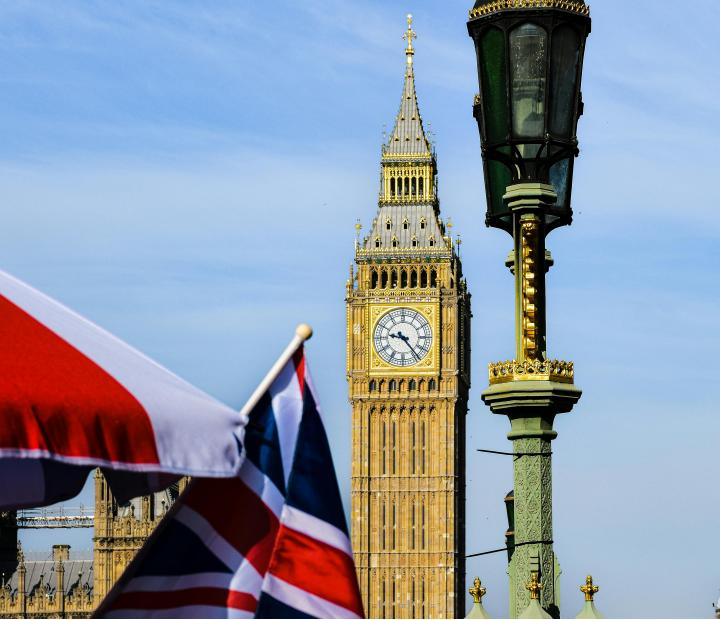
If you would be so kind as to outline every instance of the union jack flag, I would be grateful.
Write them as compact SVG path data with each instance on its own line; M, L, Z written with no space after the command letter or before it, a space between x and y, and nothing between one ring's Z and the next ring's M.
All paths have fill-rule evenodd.
M123 617L286 618L290 617L351 618L364 616L345 518L329 447L301 345L250 411L244 443L246 458L236 479L194 479L98 609L98 617Z

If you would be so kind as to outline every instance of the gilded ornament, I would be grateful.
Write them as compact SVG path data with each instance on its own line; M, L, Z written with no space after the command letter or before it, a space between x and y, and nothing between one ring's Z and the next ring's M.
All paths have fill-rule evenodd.
M474 603L481 604L482 602L482 598L486 593L486 588L481 585L481 580L477 577L475 577L472 588L470 588L468 592L472 595Z
M538 316L538 293L536 283L540 280L538 272L539 266L537 258L538 254L540 227L539 221L534 219L522 222L521 229L521 289L522 311L522 351L524 359L533 361L538 360L541 354L539 343Z
M543 584L539 582L539 577L538 573L533 571L531 574L531 581L527 583L525 587L530 593L530 600L539 600L540 596L540 593L543 588Z
M469 11L470 18L482 17L493 13L507 9L516 9L539 8L559 9L585 16L589 16L590 12L590 7L582 2L574 0L496 0L482 6L474 8Z
M557 360L531 360L519 361L513 360L489 364L489 381L491 385L513 381L534 380L538 381L542 380L573 384L574 380L574 363Z
M593 601L594 595L599 591L599 587L593 584L593 579L591 575L586 576L586 582L584 586L580 586L580 591L584 593L585 597L585 601L589 602Z

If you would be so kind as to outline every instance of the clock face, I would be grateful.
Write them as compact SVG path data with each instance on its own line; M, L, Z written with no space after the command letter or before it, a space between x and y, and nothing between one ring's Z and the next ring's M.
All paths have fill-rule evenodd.
M411 366L418 363L428 355L432 342L432 332L429 322L420 312L407 308L401 308L392 310L381 316L375 328L374 335L374 345L378 355L386 362L398 367Z

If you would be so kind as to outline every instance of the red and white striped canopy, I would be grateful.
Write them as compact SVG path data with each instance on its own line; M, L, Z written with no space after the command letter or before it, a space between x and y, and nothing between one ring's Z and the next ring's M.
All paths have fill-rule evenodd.
M167 484L170 476L230 477L236 474L243 460L242 441L245 421L240 414L180 378L104 330L5 272L0 271L0 481L0 508L45 504L77 494L91 468L98 465L109 471L109 480L113 483L112 469L124 488L116 491L129 497Z

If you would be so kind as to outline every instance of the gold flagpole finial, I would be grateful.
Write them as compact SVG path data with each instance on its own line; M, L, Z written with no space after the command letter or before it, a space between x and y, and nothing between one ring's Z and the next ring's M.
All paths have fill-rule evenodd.
M540 596L540 592L543 587L543 584L539 582L539 577L538 573L533 571L531 574L531 582L526 584L526 588L530 593L530 600L539 600Z
M481 585L481 580L476 576L473 583L473 588L469 588L469 592L473 597L474 603L482 604L482 598L486 593L486 588Z
M417 34L415 32L412 28L412 22L413 18L411 14L407 14L407 30L403 37L407 42L406 52L408 64L412 64L412 56L414 55L414 51L412 42L414 38L417 38Z
M591 575L586 576L586 582L584 586L580 586L580 591L585 594L585 601L593 601L594 594L599 591L599 587L593 584L593 579Z

